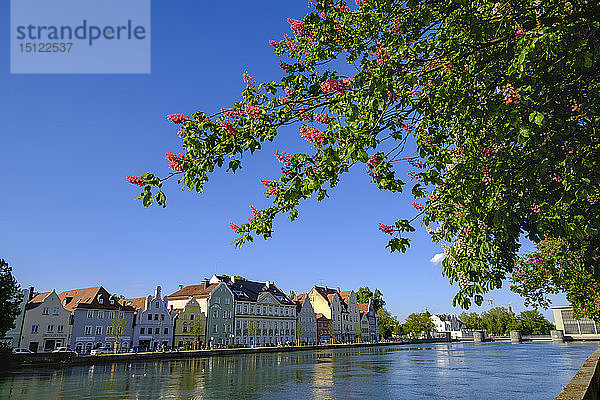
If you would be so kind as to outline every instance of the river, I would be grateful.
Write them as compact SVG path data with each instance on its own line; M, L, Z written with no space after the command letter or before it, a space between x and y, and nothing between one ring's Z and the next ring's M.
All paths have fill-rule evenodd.
M598 341L560 344L546 342L517 344L503 343L468 343L405 345L401 346L240 355L193 359L78 366L61 369L23 369L0 377L0 399L6 399L244 399L465 399L512 399L545 400L554 398L576 373L583 363L599 345Z

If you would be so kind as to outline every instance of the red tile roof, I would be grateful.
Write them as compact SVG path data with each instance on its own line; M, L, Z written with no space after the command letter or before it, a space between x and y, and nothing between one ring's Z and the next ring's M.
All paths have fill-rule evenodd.
M71 290L60 293L58 296L62 303L64 308L72 312L77 308L98 309L110 309L115 310L120 308L124 311L135 311L131 306L122 306L118 301L114 304L110 304L111 295L102 287L90 287L92 288L87 288ZM103 300L103 304L99 304L98 297L99 295Z
M203 284L195 285L188 285L177 291L168 296L168 300L177 300L186 299L191 296L197 299L202 298L207 298L211 295L209 294L219 285L217 283L209 284L206 288Z
M141 297L143 298L123 299L119 302L123 305L131 306L135 308L136 310L141 308L144 312L146 309L146 297Z
M359 311L362 312L369 312L369 303L358 303Z

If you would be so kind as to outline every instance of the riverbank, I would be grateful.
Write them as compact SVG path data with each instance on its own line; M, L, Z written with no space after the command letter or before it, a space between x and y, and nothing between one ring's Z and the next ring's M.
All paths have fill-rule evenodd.
M243 348L229 348L223 349L156 352L112 354L77 356L61 353L45 353L10 355L8 361L0 363L0 370L7 371L21 368L44 367L67 367L77 365L88 365L112 363L124 363L163 360L170 360L248 354L308 351L334 349L390 346L412 344L437 343L450 343L444 339L413 339L413 340L373 343L328 344L324 345Z

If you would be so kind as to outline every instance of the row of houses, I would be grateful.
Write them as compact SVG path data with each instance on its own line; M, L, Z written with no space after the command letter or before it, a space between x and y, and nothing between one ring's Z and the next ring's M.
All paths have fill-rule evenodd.
M363 341L378 341L377 320L371 303L358 304L356 292L317 286L291 299L272 282L258 282L228 275L213 275L211 279L205 279L199 284L183 286L170 295L163 295L160 285L156 287L154 293L142 298L123 299L111 294L101 286L60 292L36 292L32 286L24 290L20 313L15 322L15 328L7 332L4 339L14 348L23 347L35 352L48 352L60 347L68 347L84 355L95 348L154 350L158 348L199 348L230 345L243 346L259 346L303 343L308 344Z

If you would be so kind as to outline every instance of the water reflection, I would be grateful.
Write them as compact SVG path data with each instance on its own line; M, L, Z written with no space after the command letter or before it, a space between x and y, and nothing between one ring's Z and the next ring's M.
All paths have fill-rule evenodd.
M485 399L517 398L540 399L553 398L560 390L560 384L565 385L589 355L598 347L597 343L558 344L542 343L514 345L506 344L447 344L381 348L341 349L321 351L230 356L170 361L82 366L58 370L22 370L0 378L0 399L71 399L75 398L106 399L271 399L293 398L321 400L358 398L397 399L420 399L425 398L448 399L470 398Z

